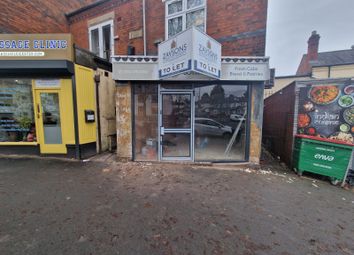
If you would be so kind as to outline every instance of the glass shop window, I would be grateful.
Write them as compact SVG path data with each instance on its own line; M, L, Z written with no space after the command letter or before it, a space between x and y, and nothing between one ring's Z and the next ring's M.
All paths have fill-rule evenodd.
M110 61L111 56L114 55L114 50L113 29L113 21L108 21L103 23L93 26L89 28L89 33L90 51L102 58L106 59Z
M206 0L171 0L166 2L166 31L167 39L170 37L175 35L180 32L193 26L195 26L202 31L205 32L206 28Z
M134 153L136 161L154 161L158 160L158 94L158 89L157 85L151 85L138 85L134 87L134 91L135 127L134 131L135 135L134 147L135 149Z
M26 79L0 79L0 142L36 142L36 131L33 106L32 85L32 80Z
M195 161L246 161L246 140L248 101L248 86L224 85L219 84L213 85L195 87Z

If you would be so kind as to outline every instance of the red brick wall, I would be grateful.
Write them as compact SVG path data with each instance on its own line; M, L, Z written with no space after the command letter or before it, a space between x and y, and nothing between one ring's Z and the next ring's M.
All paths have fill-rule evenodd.
M1 0L0 31L0 33L55 33L68 32L68 27L65 15L65 13L69 12L82 7L88 4L95 2L97 0L14 0Z
M241 56L254 55L263 56L265 53L265 43L267 11L267 0L207 0L207 33L223 44L223 55ZM109 12L114 11L115 15L114 25L115 35L119 35L119 39L115 41L115 54L127 54L127 44L135 46L137 55L143 54L143 37L132 40L129 40L129 32L142 28L142 0L112 0L103 3L96 7L73 16L69 18L70 30L74 37L76 44L81 47L88 48L88 20L95 18ZM164 3L160 0L146 0L146 9L147 51L148 55L157 55L157 49L154 43L156 40L165 39L165 10Z

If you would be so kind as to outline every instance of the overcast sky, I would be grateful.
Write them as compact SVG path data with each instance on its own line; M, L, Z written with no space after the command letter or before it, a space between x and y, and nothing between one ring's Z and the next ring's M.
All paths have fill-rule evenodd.
M276 76L292 75L295 74L300 61L303 54L307 53L307 41L310 36L312 31L315 30L321 35L319 50L321 52L348 49L354 44L354 0L268 0L268 18L266 55L271 57L271 67L276 67Z

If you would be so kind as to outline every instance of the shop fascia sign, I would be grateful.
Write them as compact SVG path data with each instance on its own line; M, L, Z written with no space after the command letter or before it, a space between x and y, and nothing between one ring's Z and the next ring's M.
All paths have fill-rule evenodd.
M223 63L222 68L222 80L228 80L251 81L269 81L270 79L270 73L269 62L262 62L258 63L254 61L251 63ZM253 58L249 58L250 61Z
M24 59L29 60L41 59L48 60L50 59L55 60L62 59L73 60L73 54L72 39L70 34L0 34L0 60L20 60Z
M193 27L182 32L168 40L160 44L158 48L158 75L159 79L164 79L182 74L188 72L194 72L216 79L220 79L221 75L221 44L212 38Z
M270 79L269 59L266 57L222 57L225 58L241 59L245 62L240 61L236 62L232 61L228 62L223 61L221 65L221 76L219 80L240 81L269 81ZM157 57L135 56L115 56L113 59L113 79L116 80L126 81L133 80L160 80L158 73L159 66L157 61ZM196 81L211 80L215 80L215 78L192 71L186 71L179 74L162 78L165 80L192 80ZM139 62L139 59L146 59L148 60ZM150 59L156 59L155 63Z

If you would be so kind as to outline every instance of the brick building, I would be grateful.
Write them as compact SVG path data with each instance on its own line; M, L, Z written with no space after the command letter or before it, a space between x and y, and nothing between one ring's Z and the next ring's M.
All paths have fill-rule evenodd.
M75 42L80 47L88 49L99 56L111 60L113 64L113 77L117 85L116 103L118 156L139 161L183 160L192 161L227 162L249 162L258 163L260 156L264 82L269 79L269 59L264 57L265 51L267 8L267 0L221 0L217 1L207 0L102 0L67 14L68 23ZM206 42L199 45L218 62L219 67L208 69L217 71L214 76L197 70L197 62L191 59L184 64L190 68L193 61L194 69L184 69L171 75L161 76L159 66L162 62L161 54L163 45L177 52L186 50L178 44L183 40L187 40L185 47L195 47L197 43L190 40L192 37ZM214 53L214 46L219 49L220 53ZM205 67L212 63L207 61Z
M223 55L252 56L264 56L265 52L266 18L267 18L267 0L251 0L246 2L239 0L218 0L220 1L207 0L206 33L218 41L223 45ZM71 32L77 45L84 48L89 48L89 36L88 31L89 27L107 20L113 20L114 50L114 54L119 55L127 54L127 45L135 46L135 54L140 55L144 54L143 39L143 0L102 0L98 2L84 7L72 12L67 15ZM157 55L157 43L165 40L165 1L159 0L145 0L146 15L146 49L147 55Z
M116 99L117 156L140 161L182 160L193 161L226 162L249 162L258 163L260 156L263 108L263 98L264 84L269 78L269 59L264 57L265 45L267 9L267 0L120 0L107 0L95 1L91 0L61 1L23 1L11 4L5 0L5 15L0 16L0 30L4 33L41 33L44 39L46 33L70 32L77 47L89 50L98 57L111 61L113 66L113 78L117 86ZM20 49L22 40L15 40L14 48L6 41L1 42L5 51ZM29 52L5 52L4 55L25 55ZM33 53L40 59L40 54L46 54L35 48ZM110 98L115 94L113 90L106 95ZM86 80L92 82L92 77L88 76ZM162 57L164 50L167 57ZM3 63L8 67L9 61ZM162 68L162 64L170 65ZM21 60L23 64L29 63Z
M61 33L68 32L68 25L64 14L79 8L92 3L97 0L66 0L62 1L50 0L24 0L20 1L2 0L1 2L0 33Z

